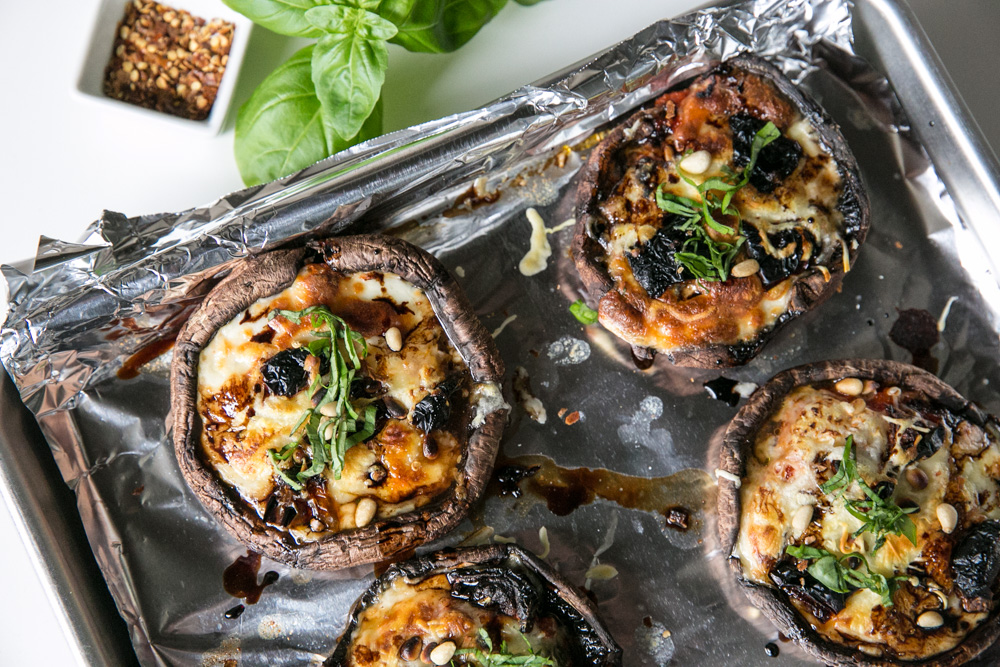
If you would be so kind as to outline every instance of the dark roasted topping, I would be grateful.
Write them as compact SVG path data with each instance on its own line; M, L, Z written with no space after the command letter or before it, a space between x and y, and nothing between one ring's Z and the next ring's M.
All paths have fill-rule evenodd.
M989 599L992 595L992 587L1000 570L1000 521L990 520L972 526L955 548L952 554L952 566L956 586L967 599L984 598Z
M523 632L529 631L533 625L536 617L540 600L536 585L528 576L514 570L493 566L495 567L469 568L449 572L447 578L452 588L451 595L458 599L465 600L479 607L496 611L519 620Z
M657 298L663 294L670 285L685 280L681 276L682 268L675 258L676 253L680 250L685 238L684 234L678 231L671 223L680 216L668 215L665 219L665 224L647 243L638 245L627 257L635 279L643 288L651 298Z
M308 382L308 373L304 367L305 361L310 355L309 349L300 347L280 351L261 366L261 375L264 383L270 392L275 395L289 397L294 395L305 388Z
M928 458L933 455L940 449L944 442L946 435L945 427L939 424L934 430L922 436L916 445L916 460Z
M846 599L845 594L831 590L822 584L807 571L799 571L792 560L784 559L776 564L768 575L777 587L789 597L804 604L817 619L824 622L844 608Z
M768 234L768 239L772 247L778 250L784 250L793 244L794 248L787 256L779 258L769 254L763 244L760 231L751 224L743 225L743 233L747 239L746 248L748 256L757 261L760 267L759 274L765 286L770 286L806 268L808 263L803 261L806 244L816 245L815 240L807 230L797 228L784 230Z
M429 394L414 406L411 415L411 423L425 433L429 433L444 426L451 416L450 396L457 388L457 383L452 380L446 380L440 384Z
M749 183L762 193L770 193L787 177L795 170L803 154L801 146L795 141L780 135L761 150L750 172ZM756 136L767 123L744 113L730 117L729 122L733 135L733 161L736 166L742 168L751 163L752 148Z

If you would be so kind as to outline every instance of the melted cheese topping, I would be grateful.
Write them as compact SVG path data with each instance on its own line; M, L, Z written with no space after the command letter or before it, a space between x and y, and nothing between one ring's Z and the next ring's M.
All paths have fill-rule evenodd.
M788 599L818 631L832 641L856 646L870 654L917 660L949 650L989 615L964 611L952 580L949 555L962 530L985 519L1000 519L1000 446L991 434L895 387L878 391L869 384L869 391L858 398L842 395L831 386L804 386L791 391L757 435L740 489L742 512L736 552L746 578L759 584L774 585L768 575L790 545L808 545L839 554L856 552L865 555L872 570L887 577L908 575L893 597L894 606L884 607L880 596L864 588L849 594L844 608L823 623L800 600ZM891 499L903 508L915 504L919 510L909 515L916 526L916 545L902 535L889 534L885 545L873 553L875 536L866 531L854 536L864 523L847 511L845 501L865 498L855 482L843 494L822 492L820 486L831 478L843 454L847 436L853 436L858 473L872 489L882 482L895 482ZM932 455L918 460L915 444L940 424L945 430L944 444ZM942 528L937 509L946 501L957 509L958 526L948 534ZM940 628L923 628L916 620L926 611L939 612L946 621Z
M684 90L667 94L626 133L629 140L617 153L625 173L597 208L608 225L598 238L606 253L604 261L615 286L599 302L599 319L604 326L631 344L667 351L752 342L788 315L793 284L819 271L829 280L828 264L849 266L849 261L835 256L843 249L844 217L838 208L843 185L837 165L821 144L815 128L766 80L738 71L708 74ZM663 227L666 214L656 205L656 190L701 201L699 190L683 178L676 166L689 151L705 152L711 158L705 171L689 177L696 183L726 175L724 170L734 168L732 135L727 119L744 112L762 121L771 121L803 150L796 169L771 193L762 193L750 184L737 191L732 203L740 211L743 228L753 227L758 233L760 247L775 259L786 259L794 253L801 258L797 269L773 285L764 285L759 274L719 282L687 280L670 285L662 295L651 297L635 278L629 259ZM708 230L715 240L731 242L737 240ZM732 265L747 258L746 242ZM792 230L798 240L788 243L787 234ZM776 246L776 241L783 232L787 237Z
M335 479L329 467L297 493L279 479L267 453L302 439L302 432L291 432L312 405L307 389L288 397L270 394L261 378L261 366L282 350L305 345L317 337L308 322L297 324L283 317L270 318L273 310L299 310L323 304L366 338L369 353L363 360L362 375L378 383L383 401L397 404L397 414L409 411L447 377L469 376L462 358L449 342L424 292L396 275L380 272L341 274L321 263L304 266L292 284L279 294L259 300L238 317L221 327L199 356L198 411L204 422L201 443L203 456L225 483L236 489L267 523L289 530L297 540L311 541L333 532L357 527L358 501L369 497L377 502L375 520L391 517L427 504L453 484L463 458L471 383L465 378L451 400L454 417L445 428L425 434L404 417L387 419L384 426L369 440L351 447L346 453L342 477ZM383 334L392 326L401 331L402 349L391 351ZM384 481L373 482L372 470L386 473ZM425 439L433 445L429 451Z
M402 646L413 637L418 638L421 647L453 641L457 649L484 649L478 642L480 628L490 631L495 652L505 641L507 652L513 655L530 655L525 638L536 655L556 656L566 641L565 632L552 617L543 616L535 620L533 627L522 635L519 619L473 605L469 602L452 597L450 585L445 574L436 574L420 581L410 582L399 576L382 592L377 601L360 614L347 653L346 667L424 667L429 663L421 660L420 655L408 660L400 656ZM468 661L458 653L448 665L479 665L474 661Z

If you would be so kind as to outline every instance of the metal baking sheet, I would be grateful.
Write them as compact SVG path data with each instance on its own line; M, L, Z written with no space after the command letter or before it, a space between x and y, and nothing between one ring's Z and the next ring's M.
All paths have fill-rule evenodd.
M185 311L238 257L320 232L381 229L408 238L437 254L457 275L499 346L510 371L523 366L548 414L543 425L516 407L502 446L505 459L542 454L564 468L610 469L605 478L654 493L654 501L637 501L613 491L564 515L568 503L548 505L530 492L518 499L490 495L456 533L436 546L499 535L540 551L543 525L551 543L550 562L578 585L594 558L618 568L619 576L590 586L630 665L808 663L790 643L777 659L766 658L762 646L777 635L729 581L713 530L715 446L734 409L708 397L701 384L719 374L673 368L661 361L647 373L633 368L624 346L597 327L582 327L566 310L581 289L567 255L570 229L549 235L554 253L545 272L526 278L515 269L529 242L525 208L535 207L552 228L573 215L572 179L587 151L579 146L596 130L689 75L700 62L749 49L770 58L817 98L840 124L858 158L872 200L873 230L842 290L821 308L790 325L749 365L725 376L759 384L778 370L811 360L855 356L910 360L887 336L899 308L923 308L944 319L942 341L933 349L943 378L989 411L1000 412L997 316L1000 310L994 249L1000 198L995 181L996 162L967 117L907 9L889 0L755 0L658 23L592 60L475 111L412 128L366 143L286 179L229 195L208 207L165 216L104 215L82 243L45 242L30 276L4 266L13 308L2 334L0 353L25 405L34 413L64 480L74 492L88 542L143 665L319 663L331 651L350 604L371 579L371 567L336 573L300 572L268 562L280 579L236 621L222 615L237 602L222 590L222 571L246 551L205 512L179 475L169 438L168 354L151 361L131 380L116 375L131 355L174 333ZM2 486L52 579L83 661L117 665L126 651L107 619L106 593L84 574L90 558L80 541L63 542L42 527L64 527L46 508L69 506L64 489L38 487L46 460L15 453L40 438L27 421L6 421L0 430ZM498 202L464 210L454 202L481 176ZM675 532L654 509L680 503L693 512L694 528ZM569 425L558 413L564 408L579 419ZM0 396L16 405L9 382ZM999 659L995 648L982 664Z

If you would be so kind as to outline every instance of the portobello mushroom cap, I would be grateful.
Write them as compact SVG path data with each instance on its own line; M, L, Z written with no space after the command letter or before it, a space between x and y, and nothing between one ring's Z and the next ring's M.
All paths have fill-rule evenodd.
M400 239L377 235L330 238L300 249L273 251L245 260L212 290L182 328L176 342L171 371L171 397L174 449L184 479L206 508L243 544L271 559L301 568L332 570L386 560L416 546L445 535L463 519L472 503L482 495L492 471L509 409L504 404L488 413L479 427L470 428L455 480L449 488L428 504L387 519L376 519L366 526L332 533L315 542L298 542L288 534L267 524L236 490L223 482L199 452L203 426L197 407L199 356L218 330L258 300L279 293L291 284L304 265L324 262L335 271L348 273L374 271L394 273L424 291L447 337L463 359L475 383L502 383L504 367L493 339L475 315L471 304L447 270L429 253Z
M644 107L617 125L592 152L577 178L577 211L571 253L591 305L599 311L602 298L617 287L605 263L606 252L594 231L607 224L598 207L623 175L622 153L633 141L633 129L647 117L650 109ZM856 160L838 126L826 112L767 61L750 54L744 54L710 66L704 74L734 69L769 80L815 130L821 146L837 165L843 187L837 208L844 215L843 232L849 254L849 264L853 265L870 226L869 203ZM740 366L753 358L784 324L821 303L838 289L844 275L842 251L836 251L827 265L828 275L811 267L794 282L787 308L770 328L764 329L754 337L734 344L716 343L691 345L658 350L628 341L637 360L651 361L657 352L664 354L671 363L681 366L707 368ZM735 299L740 298L739 288L730 287L734 278L710 285L725 285Z
M363 612L377 602L398 578L406 582L419 582L440 574L447 574L454 595L457 581L461 583L463 596L470 591L474 594L478 580L483 587L503 588L507 582L512 590L504 595L492 590L473 604L487 608L499 606L499 611L522 621L533 621L526 616L533 613L552 615L567 632L572 662L559 667L621 667L622 651L603 624L593 603L543 561L518 545L497 543L483 546L441 550L391 566L360 596L351 609L347 626L333 653L324 663L324 667L347 667L349 648ZM517 603L533 596L537 598L517 611L494 604L497 598L511 598Z
M868 380L918 393L962 419L977 425L985 425L990 417L933 374L907 364L885 360L844 360L820 362L796 367L779 373L755 392L735 416L725 432L720 455L720 470L744 480L747 474L747 464L758 433L789 393L797 387L849 378ZM739 557L731 554L729 561L731 571L751 602L769 618L783 635L793 640L808 653L826 664L840 666L890 666L951 667L964 664L991 646L1000 636L1000 605L995 604L989 616L952 649L925 659L910 660L868 655L852 646L833 642L824 637L792 606L783 592L774 586L758 584L745 578ZM718 497L718 529L722 553L734 554L738 542L742 512L739 486L720 475ZM998 590L994 580L993 591Z

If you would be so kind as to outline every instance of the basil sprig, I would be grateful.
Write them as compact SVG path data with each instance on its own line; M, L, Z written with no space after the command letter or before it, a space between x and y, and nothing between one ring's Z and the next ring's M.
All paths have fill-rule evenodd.
M691 198L664 192L663 182L656 189L656 201L659 208L684 219L676 226L688 236L674 257L694 278L709 281L726 281L735 258L746 239L741 233L741 215L738 209L732 205L733 196L748 183L761 150L781 136L780 132L770 120L756 134L752 142L749 162L740 173L727 168L722 176L710 178L699 184L689 177L678 164L678 173L689 184L696 188L701 196L699 201ZM737 239L732 243L713 239L708 232L709 228L720 234L737 235ZM715 213L736 218L735 226L731 227L721 223L713 217Z
M480 667L559 667L553 659L541 656L535 653L526 637L522 633L522 638L526 645L529 653L525 655L515 655L507 652L506 642L502 642L498 650L494 651L493 642L484 628L479 628L478 632L481 644L486 647L486 652L478 648L458 649L455 654L466 658L466 664L476 664ZM469 662L471 660L476 663Z
M838 493L840 498L855 481L865 495L864 499L845 499L845 509L853 516L862 522L862 526L852 535L856 537L865 532L871 532L875 537L872 553L876 552L885 544L887 535L892 534L905 536L912 544L916 546L916 526L908 514L918 511L918 507L902 508L890 499L882 499L858 474L852 434L846 439L842 461L836 474L820 487L825 494Z
M868 589L881 596L883 605L888 608L893 605L892 597L898 586L898 581L906 579L905 576L888 577L872 571L868 562L861 554L853 553L839 555L824 549L805 545L797 546L786 546L786 553L797 558L810 561L806 571L824 586L834 592L845 594L857 589ZM864 566L863 570L850 567L851 559L857 559Z
M352 145L382 134L380 97L388 64L388 43L394 43L414 52L441 53L453 51L469 40L502 9L508 0L224 0L225 4L264 27L279 34L317 40L294 54L292 58L269 75L240 109L236 121L235 156L242 177L247 186L269 181L306 167ZM539 0L517 0L522 5L532 5Z
M350 399L350 387L368 350L364 337L354 331L339 317L323 306L315 306L299 311L278 310L271 313L271 318L281 316L295 323L308 319L317 337L306 346L312 356L328 361L329 371L323 374L318 373L308 389L308 396L314 397L321 392L318 402L302 415L292 430L293 436L302 430L302 435L281 449L268 451L268 455L277 475L294 490L301 490L309 479L321 474L329 466L336 480L341 478L347 449L370 438L375 430L376 407L358 400L355 404ZM298 470L294 471L288 463L297 449L303 448L306 443L309 449ZM333 404L333 410L323 408Z

